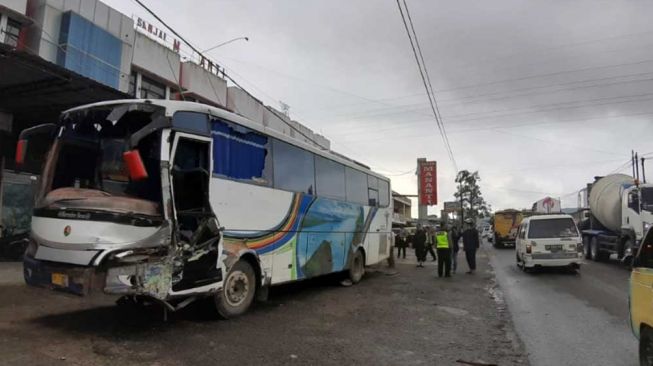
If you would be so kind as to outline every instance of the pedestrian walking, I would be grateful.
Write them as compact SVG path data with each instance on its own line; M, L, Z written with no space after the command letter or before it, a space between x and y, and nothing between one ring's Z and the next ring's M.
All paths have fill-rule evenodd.
M432 259L432 261L436 261L437 258L434 249L434 247L436 243L436 231L433 227L429 227L427 230L426 251L431 255ZM426 258L426 253L425 256Z
M392 242L389 255L387 259L388 267L391 268L395 268L394 251L394 246L396 242L397 235L398 234L393 231L392 234Z
M453 226L451 232L450 232L452 240L452 246L453 244L451 257L452 259L452 273L456 274L457 266L457 261L458 253L460 248L459 244L460 236L459 232L456 226Z
M402 228L396 236L395 239L395 246L397 249L397 259L401 258L405 259L406 258L407 236L406 230Z
M413 238L413 246L415 250L415 254L417 258L417 263L418 261L417 267L424 267L423 263L426 259L426 233L423 228L421 224L418 224L416 231Z
M451 277L451 259L452 239L450 234L447 230L445 222L443 223L440 229L435 234L437 251L438 267L438 277Z
M463 250L465 251L465 255L469 268L468 274L473 274L476 269L476 252L480 245L479 235L476 229L473 224L473 220L471 218L465 219L466 227L462 234L463 244Z

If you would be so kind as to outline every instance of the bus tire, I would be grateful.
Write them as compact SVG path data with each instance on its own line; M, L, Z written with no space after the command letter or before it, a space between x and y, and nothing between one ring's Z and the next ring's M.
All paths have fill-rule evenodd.
M639 348L639 357L640 365L646 365L653 366L653 332L650 327L643 326L640 331Z
M348 273L349 280L354 284L360 282L365 273L365 266L363 253L360 249L355 251L352 257L351 262Z
M215 303L216 309L221 318L227 319L239 316L245 313L249 308L253 302L256 290L256 277L255 272L251 265L247 261L241 260L234 264L223 282L223 288L215 294Z

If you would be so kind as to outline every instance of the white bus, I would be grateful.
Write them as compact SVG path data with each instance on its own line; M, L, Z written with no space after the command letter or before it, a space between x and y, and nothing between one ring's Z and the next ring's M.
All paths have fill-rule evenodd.
M45 157L37 202L33 214L29 244L24 259L24 276L28 284L81 294L100 293L158 300L170 310L176 310L199 298L213 296L219 315L230 317L245 313L255 297L266 297L268 286L339 272L347 274L353 283L360 281L365 267L386 259L391 249L392 200L389 180L358 163L293 139L230 112L198 103L161 100L120 100L84 106L65 111L57 125L43 125L23 132L17 145L17 163L30 158L30 141L46 132L52 136L52 146Z

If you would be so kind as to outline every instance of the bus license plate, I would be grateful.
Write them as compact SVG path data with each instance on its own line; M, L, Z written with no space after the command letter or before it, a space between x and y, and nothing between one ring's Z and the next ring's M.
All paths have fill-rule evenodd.
M65 274L56 273L52 273L51 276L51 280L52 284L63 287L68 287L68 276Z

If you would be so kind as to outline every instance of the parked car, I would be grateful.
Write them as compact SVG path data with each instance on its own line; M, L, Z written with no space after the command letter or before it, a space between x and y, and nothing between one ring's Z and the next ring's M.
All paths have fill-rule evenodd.
M633 333L639 341L639 349L640 365L650 364L646 361L653 359L653 312L651 308L651 300L653 297L653 231L649 229L646 233L633 261L633 267L630 278L629 285L629 304L630 322Z
M559 215L542 215L534 216L524 219L519 226L516 241L516 258L517 264L523 271L528 271L537 267L569 267L578 270L583 260L583 248L581 235L571 215L561 214Z

